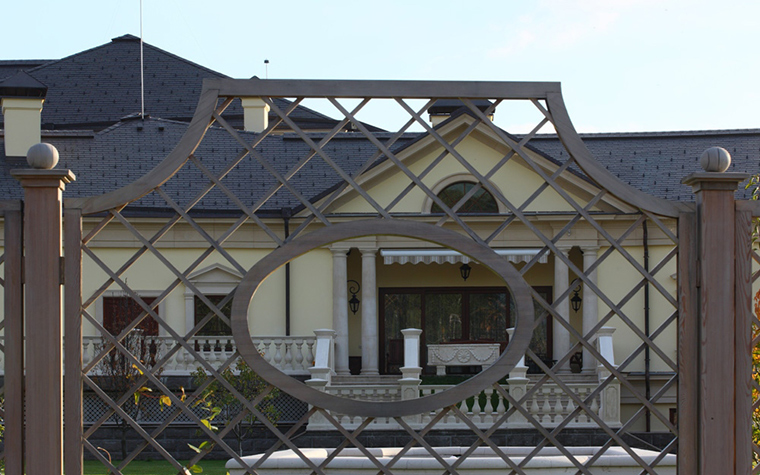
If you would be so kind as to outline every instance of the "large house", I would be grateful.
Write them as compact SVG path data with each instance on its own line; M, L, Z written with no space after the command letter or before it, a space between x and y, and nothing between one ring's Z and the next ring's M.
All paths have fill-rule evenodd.
M513 143L528 142L519 154L505 144L503 134L460 100L438 100L427 109L433 132L386 132L365 122L341 121L284 98L234 100L216 119L188 160L159 188L110 214L106 209L95 209L91 197L120 192L158 166L181 141L195 112L205 79L225 81L228 77L145 44L145 115L141 114L139 39L127 34L101 46L58 60L0 61L0 93L3 103L0 185L5 199L21 199L22 189L9 170L25 167L25 149L40 140L54 145L60 152L60 167L72 170L78 179L64 191L68 205L92 210L84 220L85 234L93 233L83 265L84 361L86 369L101 348L102 330L118 335L133 318L147 313L125 288L131 289L163 322L146 316L138 328L151 339L150 359L158 360L173 347L173 334L190 335L197 351L220 364L236 347L228 322L233 292L253 265L295 236L354 219L390 215L455 231L485 243L512 265L532 289L537 319L525 364L528 374L510 374L512 389L521 381L537 382L547 367L588 394L610 374L587 349L577 344L578 334L613 342L611 352L599 352L620 367L626 381L590 404L610 426L620 427L640 410L641 402L632 391L656 397L654 406L664 417L637 417L628 430L660 432L675 422L674 366L676 357L674 220L644 215L633 205L601 189L578 165L568 162L568 152L557 134L505 135ZM292 260L271 274L258 289L249 310L251 337L266 359L286 373L306 377L318 359L319 329L334 350L326 392L373 391L379 399L401 397L390 389L405 364L403 328L422 329L419 354L423 375L467 376L489 366L508 342L507 329L515 325L516 301L501 279L474 258L416 237L380 234L326 243ZM693 192L680 181L697 167L697 159L707 147L720 146L732 153L731 171L758 173L760 129L680 132L581 134L585 146L604 168L624 184L655 197L677 203L693 201ZM534 396L529 410L551 427L573 409L548 382ZM163 375L183 375L196 369L195 356L180 349L164 364ZM482 114L499 116L500 105L485 100L474 103ZM468 160L467 166L436 139L441 136ZM579 204L595 221L574 221ZM641 270L654 273L654 281L641 285ZM593 422L576 414L575 425L585 428ZM366 134L391 145L386 151L370 140ZM253 144L245 159L240 140ZM642 334L657 344L642 346ZM515 427L525 427L524 419L514 418ZM284 121L276 111L292 110ZM484 412L505 410L496 403ZM414 187L407 171L420 178ZM554 252L541 236L549 236ZM603 329L592 330L604 318Z

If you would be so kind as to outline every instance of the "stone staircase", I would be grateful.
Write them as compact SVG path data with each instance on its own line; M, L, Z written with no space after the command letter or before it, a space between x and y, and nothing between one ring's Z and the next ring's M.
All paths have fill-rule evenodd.
M399 375L333 375L331 378L331 386L398 386L398 380L402 377Z

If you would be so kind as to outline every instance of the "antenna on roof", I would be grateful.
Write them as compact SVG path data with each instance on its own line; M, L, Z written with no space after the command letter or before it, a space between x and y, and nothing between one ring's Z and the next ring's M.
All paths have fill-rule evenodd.
M143 19L142 8L143 2L140 0L140 70L141 92L141 111L140 116L143 120L145 115L144 90L144 71L143 48Z
M269 60L267 59L264 60L265 68L265 79L268 79L268 70Z

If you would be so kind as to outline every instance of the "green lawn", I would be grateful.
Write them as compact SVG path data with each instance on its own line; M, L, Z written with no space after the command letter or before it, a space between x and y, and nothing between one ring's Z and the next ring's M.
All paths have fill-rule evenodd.
M165 461L160 460L154 461L134 461L129 464L123 472L126 475L176 475L177 471L172 465ZM227 460L209 460L207 461L201 461L199 464L204 471L199 475L226 475L227 471L224 467ZM108 469L98 461L88 460L84 462L84 475L109 475ZM114 462L114 466L118 466L118 462ZM187 463L184 461L180 461L182 464Z

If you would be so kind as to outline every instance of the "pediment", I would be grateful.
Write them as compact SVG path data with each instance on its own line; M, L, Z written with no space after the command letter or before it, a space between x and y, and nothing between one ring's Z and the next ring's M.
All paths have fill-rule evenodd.
M428 188L435 193L440 185L455 176L473 176L472 170L489 178L490 186L518 208L537 190L542 189L523 210L528 212L545 213L574 211L573 207L563 195L568 196L577 204L585 206L601 191L595 184L578 170L570 167L560 170L562 162L525 146L521 152L527 154L532 164L515 153L488 125L478 124L470 134L456 144L454 150L469 161L466 166L450 153L432 136L425 135L397 153L396 158ZM384 208L393 203L391 213L425 214L430 212L430 198L418 185L411 188L412 178L389 159L355 179L369 196ZM370 203L353 188L349 187L326 208L328 213L377 213ZM436 130L448 143L453 143L475 120L467 114L440 125ZM612 212L632 212L633 208L605 193L589 210ZM554 176L557 189L547 185L543 176ZM510 154L509 160L497 167Z
M237 283L241 281L243 277L242 274L235 270L220 264L213 264L191 273L188 277L189 281L197 284L202 283Z

